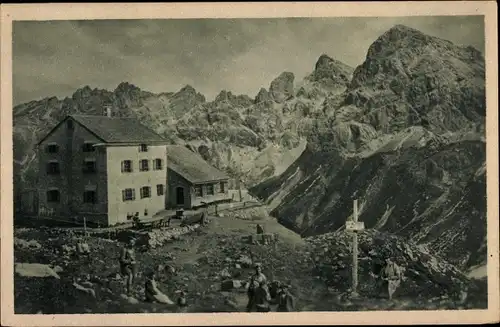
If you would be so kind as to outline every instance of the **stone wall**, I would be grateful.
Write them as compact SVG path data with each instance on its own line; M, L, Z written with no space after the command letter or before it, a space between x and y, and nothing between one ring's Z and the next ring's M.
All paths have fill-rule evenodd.
M130 229L107 231L90 231L87 233L89 236L106 238L125 243L132 238L136 238L136 244L138 247L155 248L176 240L181 236L192 232L200 228L200 224L187 225L188 226L165 229L158 229L147 231L142 230L138 231ZM83 234L83 230L76 233L79 234Z

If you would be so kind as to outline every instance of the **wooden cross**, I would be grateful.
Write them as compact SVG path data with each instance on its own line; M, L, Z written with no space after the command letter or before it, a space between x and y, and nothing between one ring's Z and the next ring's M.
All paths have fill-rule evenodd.
M352 273L352 295L355 296L357 295L358 279L358 242L357 233L365 229L363 222L358 222L358 212L357 199L355 199L353 205L353 220L346 220L346 231L353 232L352 253L353 266Z

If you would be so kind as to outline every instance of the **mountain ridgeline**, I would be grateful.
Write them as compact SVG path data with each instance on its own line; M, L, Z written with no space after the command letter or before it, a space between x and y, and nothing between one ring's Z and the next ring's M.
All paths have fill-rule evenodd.
M321 55L308 76L298 81L292 72L284 72L253 97L221 91L214 101L209 101L189 85L176 92L155 93L147 92L129 83L122 83L113 91L93 89L88 86L78 89L72 96L61 100L54 97L19 105L13 108L14 130L14 169L16 194L36 185L36 142L67 114L103 114L105 106L112 106L114 116L135 117L174 143L185 144L215 166L244 181L252 194L266 202L279 222L307 237L340 229L352 211L352 199L360 199L360 218L368 227L401 235L428 247L460 267L468 267L483 263L486 255L485 106L485 62L481 52L471 47L463 47L397 24L378 38L368 49L365 61L358 67L352 68L326 55Z

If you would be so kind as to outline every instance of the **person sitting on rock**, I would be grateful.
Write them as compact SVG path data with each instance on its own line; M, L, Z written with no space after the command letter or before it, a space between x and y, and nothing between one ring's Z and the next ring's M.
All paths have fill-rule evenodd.
M90 254L90 251L88 243L83 239L81 238L79 238L77 242L77 247L76 245L77 253L80 255L86 255Z
M401 281L401 269L390 257L386 257L386 266L382 269L381 273L381 277L383 281L387 283L387 287L389 300L392 300L393 295L396 290L399 286Z
M131 296L132 285L136 274L136 265L134 245L135 245L135 239L130 239L126 246L122 248L122 249L119 261L120 261L120 267L121 275L127 278L126 280L127 296Z
M287 285L282 285L279 290L278 293L278 301L277 312L290 312L294 311L294 299L293 295L289 292L289 286Z
M184 291L181 291L177 300L177 305L180 307L186 307L187 305L186 295Z
M151 302L155 302L172 305L174 302L170 300L170 298L158 289L155 278L156 278L156 275L154 271L149 271L146 277L145 288L145 297L146 301Z

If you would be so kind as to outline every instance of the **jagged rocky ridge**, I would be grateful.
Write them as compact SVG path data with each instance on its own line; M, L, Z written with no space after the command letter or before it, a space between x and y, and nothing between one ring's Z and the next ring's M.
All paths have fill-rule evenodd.
M217 167L235 176L240 175L247 184L251 185L281 173L301 154L305 147L305 134L316 109L316 103L330 94L339 93L346 89L352 69L326 56L322 56L311 75L301 85L299 93L293 73L285 72L270 83L269 89L262 88L254 98L244 95L236 95L224 90L210 103L191 86L187 85L177 92L168 92L157 94L147 92L128 82L121 83L112 91L91 88L86 86L77 90L72 96L61 100L53 97L18 105L13 109L14 129L14 163L16 192L35 185L37 167L34 146L40 138L68 114L103 114L105 106L112 106L114 116L137 118L174 143L187 145Z
M297 161L282 174L256 186L250 191L270 203L272 213L283 224L304 235L314 235L341 229L346 220L352 213L352 199L357 198L360 202L360 218L368 227L399 235L416 243L428 245L434 253L441 255L463 269L486 262L486 192L485 169L486 150L484 138L485 98L484 59L480 52L470 47L461 47L398 24L379 38L370 46L365 62L356 68L346 91L340 96L327 98L324 105L329 114L325 120L316 120L316 132L309 136L308 147Z

